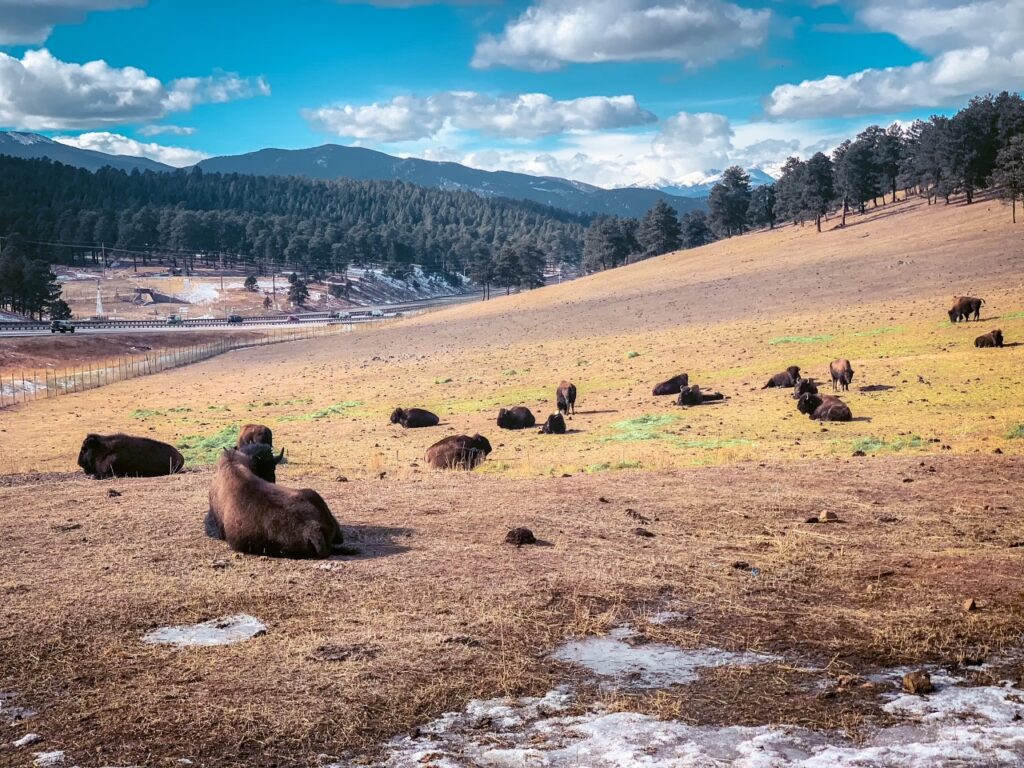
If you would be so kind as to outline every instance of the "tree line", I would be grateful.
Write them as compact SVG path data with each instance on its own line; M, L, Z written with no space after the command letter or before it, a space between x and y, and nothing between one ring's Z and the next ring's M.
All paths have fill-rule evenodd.
M24 245L20 237L16 235L0 241L0 309L42 319L47 314L56 320L71 317L70 307L60 298L61 288L49 264L43 260L26 256Z

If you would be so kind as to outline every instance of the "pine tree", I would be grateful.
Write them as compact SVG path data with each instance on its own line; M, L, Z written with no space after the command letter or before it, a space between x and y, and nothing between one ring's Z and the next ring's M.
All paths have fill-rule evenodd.
M707 216L701 209L685 213L681 220L681 232L682 246L687 249L700 247L715 241L714 235L709 225Z
M641 220L637 232L637 239L641 255L646 258L663 254L679 249L681 244L681 233L679 220L676 211L663 200L659 200L645 215Z
M256 292L258 285L258 280L256 276L249 274L245 279L243 285L244 289L250 292Z
M724 172L722 180L712 187L708 200L709 218L714 229L721 234L727 237L744 232L746 228L748 211L751 197L751 185L749 176L740 166L732 166Z
M290 286L288 293L289 302L294 306L303 306L309 297L309 291L306 282L293 273L289 277Z
M750 227L761 227L766 226L773 230L776 219L776 189L775 184L765 184L753 188L747 216Z
M1016 200L1024 194L1024 133L1011 138L1008 145L999 151L997 156L991 182L1003 199L1009 199L1011 203L1013 223L1016 223Z
M806 171L804 177L803 208L815 217L817 231L821 233L821 221L823 216L827 214L835 195L832 162L824 153L818 152L809 159L806 164Z

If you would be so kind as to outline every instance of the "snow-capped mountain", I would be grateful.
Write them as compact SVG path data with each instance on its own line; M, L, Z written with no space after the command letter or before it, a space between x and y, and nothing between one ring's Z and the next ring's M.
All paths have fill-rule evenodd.
M172 171L171 167L146 158L121 155L112 155L92 150L82 149L56 142L49 138L35 133L12 131L0 131L0 154L26 159L48 159L65 164L94 171L107 166L128 172L135 170Z
M686 175L675 180L662 177L644 180L629 186L639 188L656 189L670 195L689 198L700 198L707 197L712 187L722 180L723 172L715 168L706 172L698 172ZM749 168L745 170L749 174L753 187L773 183L776 179L762 168Z

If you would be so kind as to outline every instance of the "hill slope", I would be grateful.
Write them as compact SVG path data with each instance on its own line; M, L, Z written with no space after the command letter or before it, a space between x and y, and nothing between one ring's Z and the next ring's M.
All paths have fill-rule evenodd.
M130 172L134 170L147 171L174 171L172 167L146 158L108 154L92 150L86 150L59 143L39 134L10 131L0 133L0 154L25 159L48 159L68 165L94 171L104 167L109 167Z
M706 207L702 200L681 198L652 189L630 188L607 190L579 182L553 177L541 177L503 171L491 172L479 170L451 162L438 162L412 158L402 159L369 149L328 144L318 147L298 150L266 149L242 155L214 157L198 163L204 171L258 175L303 176L316 179L401 180L427 187L468 190L487 197L503 197L528 200L579 213L600 213L636 217L642 215L658 200L666 200L681 213Z

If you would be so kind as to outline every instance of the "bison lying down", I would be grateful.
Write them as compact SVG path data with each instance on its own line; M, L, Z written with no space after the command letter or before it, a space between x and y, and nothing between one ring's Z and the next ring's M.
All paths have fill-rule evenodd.
M239 450L249 458L249 465L252 472L258 477L270 483L276 483L276 466L284 461L284 450L282 449L279 455L275 456L271 445L260 443L251 443L244 446Z
M677 395L683 387L688 386L688 373L683 373L673 377L666 381L661 383L654 387L653 392L653 396Z
M793 395L794 399L798 399L804 394L818 394L818 389L814 381L811 379L800 378L795 382Z
M566 425L565 420L561 413L556 413L550 415L542 426L539 431L540 434L565 434L566 430Z
M948 311L948 315L951 322L955 323L960 320L969 321L972 313L975 321L980 321L980 312L981 306L985 303L983 299L966 296L954 297L954 306Z
M424 409L416 408L402 409L404 408L396 408L392 413L390 417L391 424L400 423L403 428L420 428L436 426L439 422L439 417L433 413Z
M834 391L840 387L845 391L849 390L849 385L852 381L854 372L848 359L837 359L830 364L830 373L832 381L832 387Z
M205 521L206 534L214 538L225 539L232 550L253 554L297 558L325 558L333 554L352 554L353 550L344 547L341 529L322 497L313 490L284 488L263 480L251 471L251 457L240 451L228 448L224 450L218 462L209 493L209 509Z
M496 422L499 427L503 429L516 430L528 428L535 426L536 422L533 413L527 408L522 406L519 406L508 409L503 408L499 410L498 416Z
M976 338L974 343L976 347L980 348L991 347L1004 347L1002 330L997 329Z
M720 393L703 393L697 385L684 387L680 392L677 401L677 405L684 406L695 406L707 402L724 400L724 395Z
M108 435L88 434L82 443L77 464L96 479L107 477L154 477L178 473L185 463L182 454L172 446L152 439L121 434Z
M253 444L264 444L268 446L273 446L272 430L264 425L249 424L242 427L236 446L239 449L246 445Z
M559 412L569 416L570 410L575 416L575 403L577 395L576 385L563 379L558 386L556 393L557 408Z
M463 469L470 470L480 464L492 450L489 441L478 433L471 437L464 435L449 436L437 442L428 449L425 456L426 461L432 466L439 469Z
M853 418L850 408L836 396L825 395L825 396L807 393L801 396L797 404L798 410L812 419L824 421L849 421Z
M800 377L800 368L797 366L790 366L783 372L773 375L762 388L790 388L794 386L796 382Z

